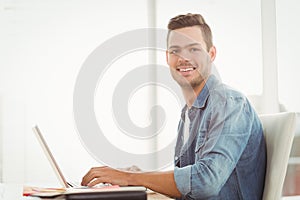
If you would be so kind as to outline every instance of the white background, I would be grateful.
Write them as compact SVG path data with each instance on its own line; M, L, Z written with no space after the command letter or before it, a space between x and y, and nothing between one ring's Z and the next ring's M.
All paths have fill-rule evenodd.
M44 185L57 186L58 182L40 147L32 134L31 127L36 124L40 126L53 153L67 178L78 182L84 174L90 167L100 165L85 149L80 142L73 118L73 93L76 77L83 63L90 53L102 43L113 36L135 29L153 27L166 28L169 19L178 14L190 13L202 13L212 30L215 44L217 48L217 57L215 63L224 82L240 90L248 95L263 95L262 68L261 9L259 0L222 0L192 0L188 1L174 0L157 0L155 8L151 7L153 1L139 0L111 0L107 1L89 0L59 0L47 1L29 0L25 1L17 0L0 0L0 111L1 181L23 183L31 185ZM299 75L300 30L299 17L300 2L296 0L276 0L278 71L278 81L279 101L288 109L294 111L300 111ZM134 122L142 126L149 123L149 104L144 104L149 100L147 92L139 91L129 106L130 115L140 117L132 118ZM180 108L176 106L173 110L166 106L168 124L168 133L175 137ZM150 62L144 56L135 56L132 60L118 64L125 68L127 63L138 66L142 63L146 64ZM164 64L164 53L157 56L158 63ZM111 81L118 81L118 76L111 75ZM128 143L131 152L136 147ZM169 143L167 139L161 143Z

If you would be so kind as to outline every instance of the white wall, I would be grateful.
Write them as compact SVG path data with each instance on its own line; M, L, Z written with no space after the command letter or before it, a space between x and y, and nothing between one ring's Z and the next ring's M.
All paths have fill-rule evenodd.
M300 2L297 0L276 0L277 8L277 22L278 50L278 67L279 71L278 75L279 93L279 99L282 104L289 110L296 111L300 112L300 98L299 87L300 81L299 77L300 71L300 62L299 58L300 46L300 27L299 16Z
M72 1L65 0L45 1L37 1L33 0L25 1L16 1L1 1L0 8L0 56L0 93L7 103L5 110L2 110L1 119L3 139L4 155L3 159L10 159L11 154L5 154L6 151L16 151L17 155L23 154L25 161L15 167L24 170L25 174L12 171L5 181L36 183L45 182L56 185L57 181L31 130L32 125L38 124L44 133L49 145L68 179L79 180L89 168L99 164L86 151L81 144L75 128L73 117L73 93L75 80L83 62L91 52L103 42L113 36L128 30L145 27L147 23L147 1L133 0L129 4L124 1L113 0L105 2L101 1L82 1L78 0ZM15 163L11 161L7 161L10 167L14 168ZM10 99L17 99L16 103L10 103ZM140 8L133 12L133 6ZM14 143L6 143L14 140Z

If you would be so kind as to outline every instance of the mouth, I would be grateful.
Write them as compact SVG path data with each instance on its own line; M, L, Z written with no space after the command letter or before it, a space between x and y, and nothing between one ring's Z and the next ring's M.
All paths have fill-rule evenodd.
M194 70L195 72L196 68L197 67L187 66L181 66L183 67L179 67L175 69L183 76L188 76L192 74Z
M177 71L181 72L185 72L192 71L196 69L195 67L191 67L187 68L178 68Z

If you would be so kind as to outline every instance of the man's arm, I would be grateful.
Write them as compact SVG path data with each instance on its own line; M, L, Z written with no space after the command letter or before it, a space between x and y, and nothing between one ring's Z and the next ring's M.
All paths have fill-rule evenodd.
M138 185L146 187L152 190L163 194L172 197L181 197L180 193L176 186L174 178L174 171L160 172L141 172L137 173L120 171L107 167L96 167L91 169L83 178L81 185L86 185L91 187L99 183L107 183L116 184L122 186L127 186L129 185L136 186Z
M169 171L165 172L156 172L142 173L138 173L132 174L132 179L136 184L137 185L142 185L152 190L166 195L172 197L181 197L181 194L177 188L176 185L174 178L174 171Z

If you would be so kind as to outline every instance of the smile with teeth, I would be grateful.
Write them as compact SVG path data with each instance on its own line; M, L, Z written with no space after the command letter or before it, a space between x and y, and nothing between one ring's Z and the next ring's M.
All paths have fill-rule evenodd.
M189 67L191 68L182 68L176 69L181 72L185 72L195 70L195 68L193 67Z

